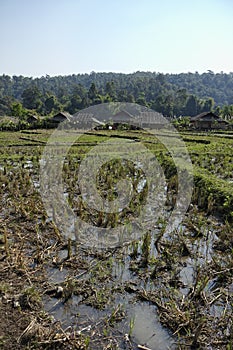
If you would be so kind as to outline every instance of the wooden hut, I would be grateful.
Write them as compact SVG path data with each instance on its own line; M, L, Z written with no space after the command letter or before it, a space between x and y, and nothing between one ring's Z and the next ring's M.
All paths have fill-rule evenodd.
M60 112L58 113L52 117L50 121L55 124L58 124L65 121L71 121L72 117L68 112Z
M38 123L38 117L35 115L31 115L27 117L27 123L28 123L32 125L36 123L37 121Z
M222 129L227 129L229 123L216 115L212 112L204 112L195 116L190 119L190 123L193 129L203 130Z

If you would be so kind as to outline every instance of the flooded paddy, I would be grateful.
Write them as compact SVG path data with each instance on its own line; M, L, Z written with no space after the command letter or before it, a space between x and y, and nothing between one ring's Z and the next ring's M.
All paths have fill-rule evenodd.
M231 223L223 217L217 217L211 210L211 206L205 210L193 202L180 225L173 232L167 232L165 228L166 217L170 214L174 196L174 179L163 188L166 198L161 216L153 217L153 208L147 212L147 221L154 220L153 228L145 225L143 234L138 238L115 247L98 248L85 246L75 237L68 239L61 234L51 216L45 210L39 191L40 184L38 173L41 148L20 145L15 154L12 148L2 150L0 173L1 210L0 215L0 245L1 283L0 287L1 307L1 325L0 344L5 349L147 349L155 350L172 349L231 349L233 336L232 312L233 298L233 240ZM63 192L77 215L88 222L94 222L96 226L114 227L139 215L140 207L145 205L144 198L147 194L148 186L143 173L135 167L132 188L134 192L128 209L115 216L107 215L99 218L96 211L91 212L86 209L76 180L78 165L81 159L77 154L78 150L89 146L85 145L72 149L63 170L65 187ZM107 167L103 167L99 177L99 189L108 200L115 199L116 182L110 177L106 186ZM122 172L127 176L132 172L132 164L126 162L122 165L118 161L114 175L119 179ZM12 333L5 327L12 327ZM121 165L122 171L117 172Z

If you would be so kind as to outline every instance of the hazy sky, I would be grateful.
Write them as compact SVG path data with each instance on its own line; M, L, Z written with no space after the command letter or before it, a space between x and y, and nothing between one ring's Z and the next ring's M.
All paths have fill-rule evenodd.
M197 71L201 73L208 70L229 72L233 72L233 0L228 0L0 0L0 45L1 49L0 60L0 74L33 76L52 75L64 75L80 73L101 72L121 72L128 73L138 71L152 71L166 73L193 72Z

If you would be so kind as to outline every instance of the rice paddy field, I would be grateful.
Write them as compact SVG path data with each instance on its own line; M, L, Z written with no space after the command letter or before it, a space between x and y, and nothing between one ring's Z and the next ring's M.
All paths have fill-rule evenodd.
M78 179L79 166L93 147L113 138L120 144L125 140L141 143L153 153L162 168L166 178L166 198L162 217L149 210L147 219L154 222L149 229L145 226L139 238L126 241L120 245L98 248L95 244L85 245L78 238L64 236L53 218L46 210L40 192L40 168L43 151L53 130L29 130L18 132L0 132L0 349L141 349L148 350L185 349L232 350L233 344L233 133L181 133L193 165L193 185L192 200L182 221L176 229L170 232L166 231L166 218L175 206L178 187L177 169L168 151L155 136L145 131L92 131L81 136L72 145L64 160L62 175L64 184L64 195L77 217L97 228L113 228L126 223L131 231L136 230L132 223L139 215L148 194L148 186L144 172L130 160L113 159L102 166L96 177L98 192L111 203L116 197L116 181L123 178L130 179L132 183L132 194L129 206L117 213L104 213L86 206L80 190ZM56 147L71 138L68 130Z

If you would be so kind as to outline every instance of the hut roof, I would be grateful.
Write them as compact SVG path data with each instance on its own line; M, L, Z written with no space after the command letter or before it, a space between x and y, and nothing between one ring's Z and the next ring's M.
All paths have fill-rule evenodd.
M28 123L32 122L36 122L38 119L39 118L35 115L31 115L27 117L27 122L30 122Z
M61 121L62 119L64 120L68 120L69 122L72 118L72 116L67 112L62 111L58 113L52 117L52 120L55 121Z
M202 121L210 120L210 119L215 121L219 123L228 124L228 122L224 120L212 112L205 112L201 113L195 116L190 118L190 122L200 121L204 120Z
M190 118L190 121L193 121L205 119L206 117L210 117L210 118L218 120L219 119L220 119L217 115L212 112L208 111L210 112L204 112Z
M121 118L122 121L132 120L135 119L133 115L132 115L128 112L124 110L122 110L116 113L116 114L112 116L113 121L119 119L117 118Z

